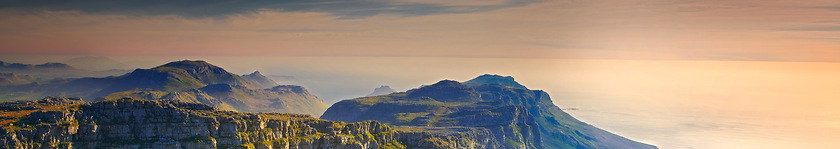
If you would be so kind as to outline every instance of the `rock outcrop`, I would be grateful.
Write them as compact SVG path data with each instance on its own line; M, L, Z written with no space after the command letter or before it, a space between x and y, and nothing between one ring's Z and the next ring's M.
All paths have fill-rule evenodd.
M375 96L384 95L385 95L397 92L393 89L390 88L390 86L384 85L383 85L379 87L374 89L374 91L365 97Z
M487 129L481 128L455 127L393 127L374 121L365 121L349 123L312 118L307 115L299 114L257 113L243 113L217 110L207 104L189 103L173 101L144 100L125 98L86 103L77 98L66 98L51 97L38 101L9 102L0 104L0 114L5 116L0 128L0 147L5 148L144 148L322 148L353 149L376 148L500 148ZM7 107L23 107L18 109L11 109Z

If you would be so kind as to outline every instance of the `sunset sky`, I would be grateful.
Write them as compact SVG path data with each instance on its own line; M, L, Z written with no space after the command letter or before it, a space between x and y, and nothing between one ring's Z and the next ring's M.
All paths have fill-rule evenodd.
M7 0L0 3L0 55L72 55L153 56L157 55L210 56L224 55L253 56L366 56L552 58L713 60L812 61L840 61L840 5L840 1L828 0L789 1L785 0L610 0L526 1L486 0L426 0L284 1L259 0L254 1L188 0L181 1L157 0L84 0L74 1L52 0Z

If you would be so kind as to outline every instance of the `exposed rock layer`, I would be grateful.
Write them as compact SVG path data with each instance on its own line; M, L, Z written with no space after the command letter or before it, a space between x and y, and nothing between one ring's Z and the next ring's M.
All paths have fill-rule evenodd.
M487 129L469 128L405 127L393 128L375 121L366 121L350 123L322 120L299 114L257 113L243 113L227 111L217 111L210 105L172 101L139 100L127 98L102 101L87 104L77 98L73 99L53 97L49 97L37 102L32 101L10 102L0 104L0 109L4 115L23 112L23 116L13 117L6 117L0 132L0 147L5 148L182 148L337 148L341 149L386 148L499 148Z

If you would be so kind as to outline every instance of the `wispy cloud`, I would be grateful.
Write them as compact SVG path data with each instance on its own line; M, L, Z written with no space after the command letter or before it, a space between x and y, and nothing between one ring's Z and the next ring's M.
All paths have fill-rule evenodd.
M255 1L168 3L153 2L129 7L130 1L105 2L96 0L81 1L77 3L49 3L37 1L8 1L0 3L0 48L3 53L85 53L119 55L144 55L167 54L239 55L422 56L588 58L698 59L734 59L816 61L831 61L839 59L830 55L840 54L840 46L833 37L840 36L838 25L840 11L818 8L818 4L795 1L731 1L721 0L687 1L650 0L641 1L596 0L590 1L539 1L535 2L503 1L456 2L444 1L285 1L279 2ZM826 0L818 3L832 7L840 3Z

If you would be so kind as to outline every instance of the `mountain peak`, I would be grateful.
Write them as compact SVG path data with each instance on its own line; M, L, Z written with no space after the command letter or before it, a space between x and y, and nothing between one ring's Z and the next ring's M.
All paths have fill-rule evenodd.
M432 85L424 86L420 88L411 90L409 91L408 96L417 97L428 97L438 101L445 102L467 102L480 100L480 96L470 87L453 80L442 80Z
M522 85L515 81L513 77L509 76L504 76L492 74L485 74L470 80L463 83L464 84L468 86L478 86L488 84L498 84L511 87L527 89L528 88L523 85Z
M221 69L220 67L213 65L202 60L191 61L189 60L183 60L181 61L176 61L172 62L153 68L154 69L160 69L165 67L169 67L180 68L186 70L192 70L189 72L198 72L202 70L209 69Z
M379 87L374 89L374 92L370 93L372 94L367 95L368 97L371 96L375 96L391 94L391 93L398 92L392 89L387 85L383 85Z
M228 72L222 68L200 60L198 61L183 60L172 62L150 69L138 69L120 78L109 87L102 90L96 95L103 96L116 92L124 91L139 88L146 88L165 91L178 91L199 88L206 85L217 84L228 84L232 86L240 86L248 88L260 88L259 84L252 82L232 73Z
M256 71L252 73L247 75L242 75L243 78L250 81L255 82L259 84L265 88L269 88L274 87L279 85L273 80L263 75L258 71Z

